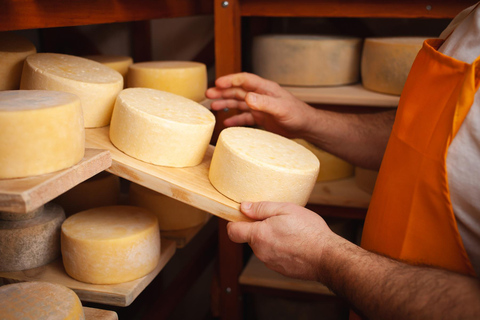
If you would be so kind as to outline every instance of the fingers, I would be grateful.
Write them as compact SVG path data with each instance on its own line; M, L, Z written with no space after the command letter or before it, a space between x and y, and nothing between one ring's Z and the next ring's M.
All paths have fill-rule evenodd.
M224 121L224 125L227 127L236 126L252 126L256 124L255 120L252 114L250 113L241 113L243 114L236 115L229 118Z
M244 100L247 93L246 91L241 88L236 87L223 89L215 88L215 87L207 90L206 93L207 98L212 99L221 99L219 98L228 99L234 99L243 101Z
M227 232L230 239L231 240L236 243L247 243L251 242L253 232L254 224L255 223L247 222L229 222L227 225Z
M263 202L242 202L240 208L241 212L247 216L255 220L264 220L271 217L284 214L290 209L288 208L295 205L289 203L275 202L269 202L265 201Z
M261 111L272 115L275 117L279 117L283 116L286 111L287 111L284 105L278 101L278 99L267 95L263 95L250 92L246 95L245 100L247 104L252 110Z
M214 110L222 110L226 108L231 109L238 109L242 111L248 111L249 109L248 105L243 101L239 101L230 99L228 100L221 100L213 101L211 104L211 108Z
M243 72L245 73L238 73L225 76L218 78L215 83L218 88L224 89L234 87L240 87L247 91L255 91L260 93L264 93L275 94L279 87L276 83L262 78L256 75Z

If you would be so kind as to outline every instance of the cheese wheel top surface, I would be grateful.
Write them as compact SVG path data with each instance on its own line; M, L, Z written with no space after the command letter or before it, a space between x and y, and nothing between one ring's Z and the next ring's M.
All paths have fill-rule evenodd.
M197 68L202 67L205 65L204 64L196 62L188 61L152 61L150 62L146 62L136 63L130 66L130 68L136 69L134 68L156 69L178 69Z
M365 41L376 43L392 44L407 45L412 45L417 46L422 44L426 38L424 37L379 37L377 38L366 38Z
M37 51L34 45L31 41L24 37L20 35L14 33L6 32L0 32L0 52L20 52Z
M70 93L57 91L35 90L8 90L0 92L0 112L5 111L13 111L33 110L46 108L50 108L72 103L80 99L75 95Z
M133 62L132 58L128 56L110 55L86 55L88 56L84 56L84 58L90 59L104 64L122 62L126 61L130 61Z
M83 82L96 83L114 83L119 81L123 81L123 77L116 71L98 62L88 59L64 54L44 53L38 53L28 56L25 62L35 69L38 69L45 73L60 77Z

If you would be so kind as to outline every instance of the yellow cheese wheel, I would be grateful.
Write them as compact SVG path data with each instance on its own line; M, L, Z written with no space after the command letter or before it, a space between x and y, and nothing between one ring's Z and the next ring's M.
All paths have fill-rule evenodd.
M73 94L62 92L34 90L10 90L0 92L0 179L25 177L48 173L67 168L79 162L84 156L85 133L83 123L82 110L79 98Z
M367 89L378 92L396 95L400 95L402 91L413 62L418 52L421 48L423 41L427 38L417 37L393 37L389 38L366 38L364 43L361 66L362 85Z
M361 38L333 36L305 35L283 35L274 34L254 37L252 53L253 72L264 78L269 79L283 85L302 86L330 86L354 83L359 81L360 62L362 42Z
M0 318L3 320L35 320L39 319L58 320L81 320L85 319L81 302L74 291L62 285L45 282L32 281L20 283L10 284L0 287Z
M49 203L34 217L26 220L12 221L6 221L0 220L0 271L16 271L35 268L49 263L60 256L60 231L61 225L65 219L65 215L61 207L55 204Z
M133 63L133 59L127 56L111 55L89 55L84 58L96 61L117 71L123 76L124 80L124 85L126 82L129 66Z
M378 171L374 170L371 170L358 167L355 167L355 182L358 187L363 190L371 194L372 194L375 186L376 180L378 175Z
M117 148L129 155L140 160L158 165L177 167L195 166L201 162L209 144L215 123L215 118L211 112L200 104L186 98L170 93L148 88L130 88L122 91L117 98L110 127L110 139Z
M219 192L237 202L248 201L269 201L290 202L305 206L315 183L319 171L320 163L313 153L297 143L289 139L263 130L243 127L232 127L223 130L220 134L212 159L209 174L210 182Z
M154 61L150 62L144 62L132 64L129 68L128 87L142 87L155 89L172 93L182 96L195 101L199 102L205 99L205 92L207 88L207 76L205 64L196 62L186 61Z
M28 57L25 61L22 75L20 89L33 89L52 90L68 92L75 94L80 98L84 115L84 123L86 128L107 126L109 124L115 100L118 94L123 88L123 77L116 71L95 61L79 57L62 54L44 53L37 53Z
M143 207L154 213L158 218L160 230L164 231L179 230L190 228L200 225L207 221L208 213L169 197L137 184L131 183L129 190L129 202L131 205Z
M6 32L0 32L0 90L14 90L19 89L21 76L22 72L23 64L27 56L36 53L36 49L33 43L23 36L17 34Z
M148 274L157 266L160 256L160 235L156 216L143 208L128 206L108 206L86 210L75 214L66 219L62 226L61 237L61 251L66 272L73 278L79 281L96 284L110 284L121 283L137 279Z
M354 166L346 161L320 149L314 145L302 139L294 139L294 141L300 144L305 147L309 150L313 152L315 156L319 159L321 166L320 172L317 178L317 182L322 181L330 181L335 180L342 179L353 176L354 172Z

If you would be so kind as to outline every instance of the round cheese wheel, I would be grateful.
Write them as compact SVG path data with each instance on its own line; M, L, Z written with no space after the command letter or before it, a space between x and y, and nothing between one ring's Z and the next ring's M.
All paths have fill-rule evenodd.
M306 35L275 35L264 35L255 37L253 41L253 50L252 54L253 72L260 76L283 85L302 86L333 86L354 83L359 81L360 62L362 42L361 38L332 36Z
M22 72L23 64L27 56L36 53L36 49L33 43L25 37L14 33L6 32L0 32L0 90L14 90L19 89L21 76Z
M32 219L15 221L4 221L0 220L0 271L16 271L35 268L49 263L59 257L60 253L60 230L62 222L65 220L65 215L63 210L60 206L50 203L44 206L43 210Z
M423 41L427 38L417 37L394 37L390 38L366 38L364 43L361 66L362 85L367 89L378 92L396 95L400 95L402 91L413 62L418 52L421 49Z
M174 94L153 89L143 88L130 88L122 91L119 95L115 105L110 128L110 139L117 148L129 155L140 160L158 165L177 167L195 166L201 162L209 144L215 123L215 118L209 110L196 102Z
M376 180L378 175L378 171L374 170L371 170L358 167L355 167L355 182L358 187L368 193L372 194L375 186Z
M212 159L209 174L210 182L219 192L237 202L250 201L266 201L289 202L305 205L315 184L319 170L320 164L314 154L294 141L263 130L243 127L233 127L222 130L220 134Z
M83 57L91 60L96 61L117 71L123 76L124 80L124 85L126 82L129 66L133 63L133 59L127 56L111 55L90 55Z
M79 57L62 54L46 53L37 53L28 57L25 61L20 86L21 89L35 89L52 90L68 92L75 94L80 98L84 115L84 123L86 128L107 126L109 124L114 103L117 95L123 88L123 77L116 71L95 61Z
M154 213L158 218L160 230L165 231L188 229L202 224L207 221L208 213L169 197L137 184L131 183L129 190L129 202L131 205L143 207Z
M33 282L26 282L11 284L0 287L0 315L1 319L10 320L35 320L39 319L60 320L81 320L85 319L81 302L74 291L62 285L53 283L32 281Z
M73 94L62 92L33 90L0 91L0 179L25 177L48 173L67 168L79 162L84 156L85 135L83 123L82 110L79 98Z
M121 283L137 279L146 275L155 269L159 261L160 255L160 235L156 216L143 208L128 206L108 206L88 210L77 213L66 219L62 226L61 237L61 251L66 272L73 278L79 281L95 284L110 284Z
M294 139L294 141L300 144L305 147L313 153L317 157L320 162L321 166L319 174L317 178L317 182L322 181L330 181L335 180L342 179L353 176L354 172L354 166L346 161L320 149L314 145L302 139Z
M207 88L207 74L205 64L196 62L184 61L154 61L150 62L144 62L132 64L129 68L128 87L142 87L155 89L172 93L182 96L195 101L199 102L205 99L205 92Z

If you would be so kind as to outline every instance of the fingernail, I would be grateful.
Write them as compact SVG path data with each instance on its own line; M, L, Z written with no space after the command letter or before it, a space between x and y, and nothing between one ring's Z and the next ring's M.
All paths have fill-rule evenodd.
M250 202L242 202L241 204L241 208L244 210L250 210L250 209L252 205L252 203Z

